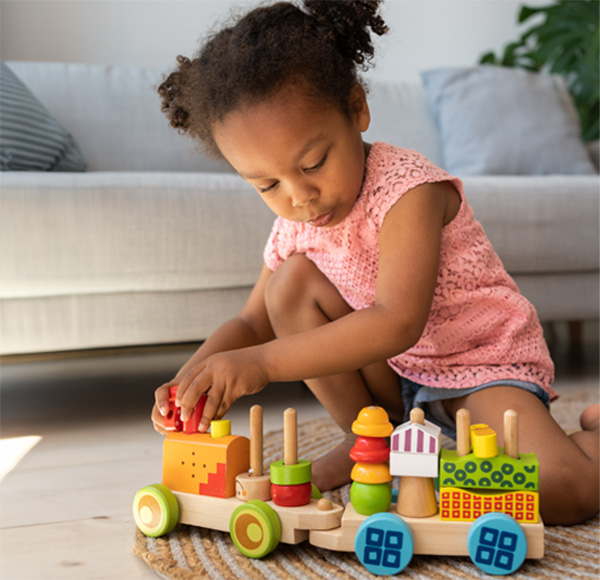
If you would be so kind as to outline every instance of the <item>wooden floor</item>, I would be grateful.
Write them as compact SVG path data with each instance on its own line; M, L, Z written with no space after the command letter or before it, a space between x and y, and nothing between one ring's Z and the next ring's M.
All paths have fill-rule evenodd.
M0 576L1 580L84 579L115 580L157 578L155 574L133 555L132 547L135 530L131 513L131 502L136 491L144 485L161 481L161 437L152 430L149 420L154 388L170 378L191 353L190 347L176 349L116 352L100 355L94 353L73 358L3 363L0 369L1 404L0 476L5 476L0 486ZM297 408L300 422L326 415L305 387L298 384L269 385L261 394L240 400L229 413L234 433L248 434L248 408L257 402L264 406L265 431L280 429L283 410L290 406ZM582 349L569 354L564 339L555 348L558 391L585 384L598 385L598 325L592 325Z

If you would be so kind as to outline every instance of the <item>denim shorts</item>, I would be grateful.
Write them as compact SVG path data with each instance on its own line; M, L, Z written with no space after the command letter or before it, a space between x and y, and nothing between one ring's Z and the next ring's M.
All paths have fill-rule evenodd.
M461 389L438 388L421 385L403 377L399 377L402 388L402 394L405 410L405 421L409 420L410 410L415 407L423 409L427 420L441 427L442 433L455 440L456 436L456 425L454 419L449 416L442 403L444 400L461 397L483 389L495 386L512 386L524 389L536 395L549 410L550 406L550 395L538 385L533 383L515 380L499 380L487 383L474 387Z

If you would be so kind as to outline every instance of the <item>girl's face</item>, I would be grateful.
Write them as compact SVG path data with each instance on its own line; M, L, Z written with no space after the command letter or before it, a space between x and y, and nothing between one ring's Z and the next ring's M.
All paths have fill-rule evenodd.
M285 219L307 223L315 227L332 227L340 223L350 212L360 192L364 175L367 146L362 140L362 133L369 127L370 115L364 91L357 83L350 94L351 114L349 118L334 107L311 98L305 90L296 85L287 85L274 95L258 103L245 106L227 115L214 129L215 141L226 159L246 181L253 185L272 211Z

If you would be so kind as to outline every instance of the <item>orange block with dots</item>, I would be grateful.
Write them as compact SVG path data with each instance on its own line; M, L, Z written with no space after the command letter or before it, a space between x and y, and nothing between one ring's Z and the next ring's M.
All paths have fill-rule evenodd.
M209 433L187 434L180 432L173 432L166 435L163 448L163 474L162 483L174 491L225 498L235 496L235 482L236 476L249 470L249 441L246 437L234 435L213 438Z

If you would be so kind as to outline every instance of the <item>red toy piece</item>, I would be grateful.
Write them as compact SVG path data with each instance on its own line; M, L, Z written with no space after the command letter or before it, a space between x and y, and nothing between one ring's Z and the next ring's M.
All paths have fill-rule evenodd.
M178 432L183 431L187 434L192 434L197 433L200 422L206 401L207 395L203 394L197 404L189 420L185 422L181 422L181 409L175 405L176 395L178 387L176 384L169 389L169 410L167 414L164 418L164 426L166 430Z
M383 463L389 461L390 449L386 443L384 438L363 436L358 436L354 445L350 452L350 457L354 462L373 463Z
M271 497L273 502L278 506L293 507L305 505L310 503L312 490L312 486L310 482L302 484L294 485L283 485L271 484Z

